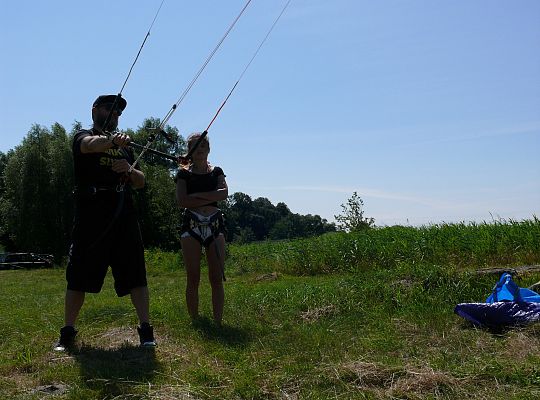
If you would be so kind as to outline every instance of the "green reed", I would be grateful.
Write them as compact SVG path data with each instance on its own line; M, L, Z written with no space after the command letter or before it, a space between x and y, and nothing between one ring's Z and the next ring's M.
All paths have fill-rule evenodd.
M354 272L372 268L395 268L404 262L449 265L463 268L485 266L531 264L540 262L540 220L535 216L531 219L519 221L512 220L478 223L444 223L420 227L400 226L381 227L353 233L333 233L313 238L288 241L271 241L242 245L230 245L227 267L235 273L276 271L296 275L311 275L338 272Z

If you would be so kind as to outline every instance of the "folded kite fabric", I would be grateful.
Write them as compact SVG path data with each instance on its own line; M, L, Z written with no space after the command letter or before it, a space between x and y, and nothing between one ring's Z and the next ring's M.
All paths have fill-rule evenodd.
M494 329L516 326L523 326L540 321L540 303L528 302L524 302L502 301L503 302L485 303L462 303L457 305L454 310L456 314L478 326Z
M454 312L463 318L478 326L485 327L491 329L498 329L515 326L523 326L540 321L540 294L528 289L519 287L512 279L510 274L504 273L499 280L488 297L485 303L460 303L455 307Z

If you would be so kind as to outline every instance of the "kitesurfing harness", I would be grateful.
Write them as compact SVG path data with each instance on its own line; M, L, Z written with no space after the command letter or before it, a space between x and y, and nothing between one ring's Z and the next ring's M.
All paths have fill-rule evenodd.
M185 209L180 230L181 236L184 237L188 235L196 239L200 244L206 248L208 248L219 235L225 233L225 227L222 213L219 209L210 215L209 216L205 216L197 212Z

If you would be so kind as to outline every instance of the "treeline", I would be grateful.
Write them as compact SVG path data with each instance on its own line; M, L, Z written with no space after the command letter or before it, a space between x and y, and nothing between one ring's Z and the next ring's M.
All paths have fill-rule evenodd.
M50 129L39 125L33 125L21 144L4 154L0 151L0 241L8 251L28 251L50 253L59 259L67 254L73 217L73 191L74 181L71 145L73 136L81 127L80 123L75 123L69 132L57 122ZM228 240L243 243L267 239L287 239L313 236L336 230L336 226L317 215L300 215L291 212L285 203L279 203L275 206L266 198L251 199L249 195L238 192L219 204L225 215ZM147 247L157 247L167 250L178 249L177 227L180 221L182 211L176 206L173 176L177 165L158 156L148 155L140 165L146 176L146 187L135 194L144 240ZM185 150L185 141L174 127L167 127L167 133L177 141L173 146L158 136L152 145L155 149L172 154L182 154ZM153 132L148 128L159 125L156 119L146 119L138 129L125 131L138 143L145 143Z
M322 219L319 215L300 215L291 212L286 204L281 202L275 206L266 198L259 197L253 200L246 194L237 191L219 206L224 212L227 229L228 241L244 243L268 239L289 239L316 236L328 232L337 230L333 223L328 223L326 219Z

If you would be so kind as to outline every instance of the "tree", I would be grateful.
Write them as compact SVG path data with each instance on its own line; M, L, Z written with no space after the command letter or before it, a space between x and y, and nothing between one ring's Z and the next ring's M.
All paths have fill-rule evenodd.
M240 241L244 242L269 239L287 239L313 236L336 230L335 225L331 224L317 215L305 215L293 214L285 203L280 202L275 206L266 198L260 197L254 200L249 196L240 192L232 194L225 202L219 205L225 215L225 219L228 232L227 241Z
M0 243L5 245L8 243L9 237L8 233L7 216L10 203L5 199L5 176L4 174L9 158L13 153L13 151L10 151L6 154L0 152Z
M263 240L267 238L271 229L280 218L280 215L276 208L267 198L259 197L253 201L253 212L250 223L253 231L257 240Z
M362 199L358 196L357 192L354 192L351 198L348 199L346 204L341 205L343 211L342 214L334 216L338 224L338 229L349 232L359 231L368 229L374 226L375 222L374 218L364 217L364 213L363 208L364 204Z
M51 225L58 233L51 244L53 253L58 255L63 254L67 251L71 236L71 229L73 218L73 203L74 199L72 194L74 182L73 159L71 148L71 140L63 127L56 122L51 128L51 139L47 155L47 162L49 165L49 177L50 193L53 209L49 211L51 215Z
M318 215L313 215L310 214L306 215L300 216L301 230L303 237L308 237L313 236L320 235L327 232L332 232L336 230L335 224L326 222L328 221L322 218Z
M232 241L237 237L242 237L244 242L254 240L255 236L250 226L251 222L251 216L253 213L253 202L250 196L239 191L228 197L228 199L220 204L225 217L225 222L227 233L226 240ZM241 233L241 229L249 227L249 233Z
M238 229L236 234L235 232L234 236L233 241L237 242L241 244L248 243L256 240L254 233L250 227L243 227Z
M282 218L278 221L276 223L272 228L269 235L270 239L275 240L291 239L297 236L297 230L295 226L295 219L292 213L290 216Z
M33 125L21 145L17 146L9 158L3 174L5 187L1 208L2 218L9 236L8 247L16 250L52 253L57 259L66 254L71 227L73 209L71 195L73 180L71 150L65 129L56 123L50 130L38 125Z
M142 125L138 127L136 131L128 130L125 133L129 135L135 143L145 145L149 139L154 138L151 147L154 150L173 155L180 155L184 153L186 149L186 142L179 134L178 129L167 125L164 129L168 137L172 139L174 143L171 143L166 140L162 134L156 134L156 130L152 129L160 124L160 120L155 118L148 118L144 120ZM144 156L144 160L146 164L162 166L172 171L176 169L177 165L172 161L148 152Z
M0 152L0 198L4 196L5 190L4 175L4 171L8 161L9 153L7 154Z
M278 202L278 203L276 206L276 211L279 213L280 217L285 217L291 214L291 212L287 205L286 204L282 202Z
M143 163L141 168L144 172L146 180L145 188L137 191L135 197L137 204L143 240L146 247L157 247L168 250L174 250L178 248L178 241L177 226L180 225L182 216L181 211L176 204L175 191L175 183L167 167Z
M137 192L136 197L141 225L142 234L145 246L158 247L169 250L177 249L178 245L177 227L181 222L181 211L176 204L174 176L177 167L176 163L150 153L145 153L139 167L145 173L146 181L145 187ZM186 142L179 134L176 128L168 126L164 129L167 134L175 143L171 144L161 135L156 135L150 148L169 154L181 154L185 152ZM127 132L135 142L145 145L150 135L156 133L151 128L159 125L159 119L150 118L144 120L143 124L135 132L131 131ZM136 150L137 154L141 150Z

